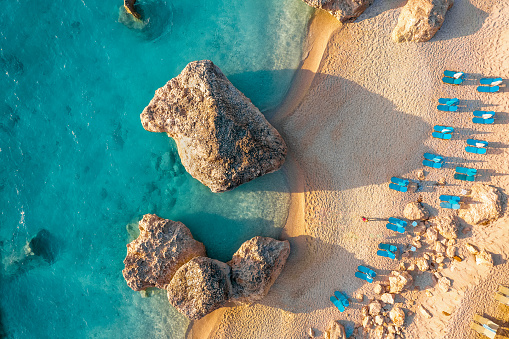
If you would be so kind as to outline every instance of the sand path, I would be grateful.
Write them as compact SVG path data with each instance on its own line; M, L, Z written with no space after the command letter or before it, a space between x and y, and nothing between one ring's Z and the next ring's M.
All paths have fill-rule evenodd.
M352 297L357 291L372 296L371 287L353 276L358 264L366 264L376 269L381 278L397 267L398 262L375 256L377 244L384 240L400 244L408 243L408 239L385 229L383 222L362 223L360 216L377 217L401 216L405 204L422 196L425 205L435 216L448 213L438 208L438 195L457 193L467 186L453 179L454 167L461 164L478 168L481 174L478 180L507 190L509 186L509 137L506 131L509 120L509 88L505 86L499 94L480 94L475 89L479 78L486 76L509 78L509 2L493 0L457 0L442 28L429 43L394 44L389 37L396 23L403 0L376 1L355 23L342 26L325 14L319 14L310 25L310 40L301 69L297 74L294 87L271 121L287 141L290 152L285 168L292 186L292 204L289 219L282 238L291 241L292 251L284 271L261 303L245 307L223 308L194 323L187 337L204 338L305 338L308 328L312 327L322 334L332 320L340 320L349 328L360 321L360 309L364 304L354 302L346 312L340 314L328 300L334 290L342 290ZM479 295L479 286L494 291L496 279L509 281L506 260L509 256L509 247L496 245L504 238L489 238L490 233L505 235L509 224L505 219L487 227L475 226L468 240L499 254L497 266L491 271L480 271L467 260L455 270L447 273L454 280L451 295L436 295L433 300L422 300L423 292L405 295L401 301L410 310L421 302L436 302L454 313L447 318L440 307L435 308L433 322L425 322L417 316L409 320L407 338L453 338L449 333L462 333L457 338L469 338L472 334L467 327L473 313L493 309L490 292ZM421 169L422 154L430 151L447 157L446 169L428 171L421 192L401 194L387 189L391 175L416 179L416 172ZM464 153L465 140L471 136L488 141L493 147L484 158ZM471 122L471 110L488 108L497 112L497 125L479 127ZM440 80L443 69L460 70L469 74L463 86L445 86ZM431 139L431 128L436 124L453 126L460 132L449 142ZM438 97L458 97L463 106L458 113L437 112ZM432 184L444 176L449 184L438 189ZM458 273L473 271L456 280Z

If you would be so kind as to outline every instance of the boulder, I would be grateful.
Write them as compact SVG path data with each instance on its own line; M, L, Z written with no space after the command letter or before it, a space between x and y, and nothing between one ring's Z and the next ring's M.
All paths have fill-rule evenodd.
M389 316L391 320L394 324L395 325L399 327L403 326L405 319L405 314L403 310L398 306L396 306L392 308L393 309L389 312Z
M344 326L336 321L332 321L331 325L329 327L325 333L325 338L328 339L346 339L346 332Z
M420 202L416 201L407 204L404 209L403 214L406 219L413 220L427 220L429 217L429 213Z
M484 265L490 267L492 267L494 264L492 256L490 253L483 249L478 253L475 256L476 261L477 265Z
M325 10L336 18L343 23L348 22L352 22L366 10L375 0L302 0L307 4L312 7Z
M167 294L169 302L180 312L192 320L197 320L211 312L223 306L230 298L232 289L230 279L230 266L217 260L206 257L198 257L189 261L178 270L171 281L167 286Z
M484 225L501 217L502 213L502 193L495 187L483 184L476 184L472 186L470 196L472 203L466 205L465 208L458 210L459 217L464 219L468 224L480 224Z
M183 265L193 258L206 255L205 248L203 244L193 239L191 232L183 223L161 218L153 214L145 214L138 225L140 232L139 237L127 245L127 255L124 261L125 268L122 272L125 279L129 287L136 291L144 290L148 287L156 287L164 289L170 282L176 271Z
M154 132L165 132L175 140L182 164L190 175L210 188L212 192L224 192L263 175L278 170L284 162L287 151L286 144L275 128L270 125L263 115L226 77L212 61L203 60L189 63L179 75L169 81L155 92L155 96L141 114L140 118L143 126L146 130Z
M424 307L421 305L419 305L418 310L421 314L423 316L428 319L432 318L432 314Z
M256 302L264 297L281 272L285 264L290 252L290 245L288 241L281 241L271 238L257 236L243 243L228 263L231 268L231 277L233 292L232 297L232 301L247 303Z
M124 0L124 7L127 12L137 19L141 19L141 15L138 13L134 7L136 0Z
M406 271L393 271L392 270L390 278L389 276L390 289L389 293L399 293L409 286L413 283L413 279L411 275Z
M370 315L373 316L379 315L381 312L382 306L380 302L376 300L373 300L368 306Z
M45 229L41 229L28 243L25 250L26 254L38 256L51 265L54 262L58 252L57 240L49 231Z
M416 260L416 264L420 271L427 271L429 268L429 263L427 259L423 257L421 257Z
M446 277L443 276L438 279L437 288L441 291L445 293L449 291L451 285L451 281Z
M454 2L453 0L409 0L402 9L398 19L398 22L392 33L392 39L396 42L424 42L430 40L442 26L447 10L451 8Z
M387 304L394 304L394 298L393 294L387 293L385 293L381 295L381 301Z
M438 231L445 239L457 239L457 234L459 227L459 223L458 218L454 215L450 215L448 216L438 217L434 219Z

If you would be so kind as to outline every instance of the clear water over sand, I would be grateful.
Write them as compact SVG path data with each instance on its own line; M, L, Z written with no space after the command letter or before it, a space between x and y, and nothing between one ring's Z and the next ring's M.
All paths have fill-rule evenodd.
M209 256L226 261L242 242L255 235L277 236L286 219L289 201L288 187L284 174L278 171L226 193L215 194L188 175L182 167L173 141L165 135L144 131L139 120L139 114L152 98L154 91L180 72L192 60L211 59L263 111L280 103L288 88L293 72L300 60L301 46L310 12L306 5L297 0L199 1L139 1L145 22L135 22L123 14L120 1L84 0L80 1L4 2L0 20L0 162L0 245L1 260L0 303L2 332L10 338L182 338L189 322L168 304L164 292L156 292L148 299L127 288L121 273L126 244L132 239L128 231L146 212L185 222L197 239L205 243ZM39 256L27 255L25 244L42 229L48 230L39 244Z

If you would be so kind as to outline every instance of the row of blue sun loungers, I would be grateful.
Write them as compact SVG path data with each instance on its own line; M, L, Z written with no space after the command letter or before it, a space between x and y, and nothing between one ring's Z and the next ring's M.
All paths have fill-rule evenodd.
M449 195L441 195L439 198L441 202L440 201L440 205L442 208L451 209L460 209L460 207L461 197L457 196Z
M389 184L389 188L400 192L407 192L410 181L408 180L403 179L395 177L392 177L391 179L391 183Z
M350 306L349 305L349 302L347 297L342 293L339 291L335 291L333 296L330 297L330 301L341 311L339 312L344 312L346 307Z
M358 272L355 273L355 276L370 283L372 283L374 278L376 277L376 272L364 266L360 265L359 267L358 265Z
M464 77L464 73L462 72L458 72L446 70L444 72L444 76L442 79L443 82L449 84L456 85L460 85L463 81Z
M458 107L459 99L455 98L439 98L439 104L437 107L438 110L443 111L450 112L459 110L458 109Z
M467 147L465 147L465 151L469 153L475 154L479 154L483 155L487 153L488 142L486 141L471 139L467 139Z
M380 243L378 246L379 250L377 251L377 255L380 256L389 258L393 260L396 259L396 253L398 249L396 246L389 244Z
M502 78L481 78L480 81L481 86L478 86L477 89L478 92L491 93L498 92L500 89L499 85L503 82Z
M434 125L434 131L432 132L432 136L435 138L446 140L447 140L451 139L452 135L453 131L454 133L454 128L452 127L436 125L435 127Z
M456 173L454 174L454 178L458 180L467 181L471 182L475 181L475 177L477 174L477 169L472 168L460 167L456 167Z
M442 156L429 153L424 153L424 156L425 160L421 163L425 166L433 168L438 169L442 168L444 159Z
M494 111L481 111L477 110L473 112L474 118L472 119L473 123L480 124L492 124L494 123L495 113Z
M389 223L386 224L386 228L388 229L402 234L405 233L407 222L403 220L391 217L390 219L389 217Z

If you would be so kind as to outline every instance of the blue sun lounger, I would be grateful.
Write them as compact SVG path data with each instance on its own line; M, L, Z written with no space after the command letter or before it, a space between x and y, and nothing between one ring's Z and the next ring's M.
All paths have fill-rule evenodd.
M406 179L402 179L397 177L391 177L391 181L396 184L402 186L408 186L410 182L410 181Z
M373 278L375 278L377 274L376 273L376 272L369 268L361 265L359 265L358 268L359 271L368 275Z
M452 209L456 210L461 208L460 204L456 203L446 202L441 202L440 205L440 207L448 209Z
M403 234L405 233L405 228L398 225L390 224L392 223L387 223L386 226L387 229Z
M433 131L444 133L452 133L454 132L454 128L453 127L445 126L435 125L433 129L435 130Z
M468 145L476 147L488 147L488 143L487 141L471 139L467 139L467 141L466 141Z
M463 79L459 78L443 77L442 79L443 83L454 85L460 85L463 81Z
M473 176L462 174L457 173L455 174L454 175L454 179L465 181L472 182L476 181L475 180L475 176Z
M408 187L404 186L402 186L392 183L390 183L389 186L390 189L395 190L401 192L406 192L408 191Z
M492 124L494 123L494 119L492 118L485 119L477 117L476 117L472 119L472 122L476 124Z
M435 138L444 140L448 140L452 138L452 134L446 133L448 134L436 132L432 132L432 136Z
M477 169L473 168L470 168L458 166L458 167L455 168L456 172L461 174L472 175L476 175L477 173Z
M457 105L459 103L459 99L457 98L439 98L439 100L438 100L440 104L451 106L453 105Z
M402 227L406 227L408 225L406 221L397 218L391 217L388 220L390 223L401 226Z
M334 294L335 297L342 303L345 308L349 306L349 302L347 298L343 293L339 291L335 291Z
M373 278L367 274L362 272L355 272L355 277L356 277L360 279L364 280L370 283L371 283L373 282Z
M336 297L332 296L331 295L330 300L337 308L338 308L340 312L344 312L345 311L345 307L343 305Z
M454 79L463 78L464 76L464 72L458 72L454 71L444 70L444 76L449 77L456 78Z
M440 111L453 112L458 110L458 106L439 105L438 104L437 109Z
M499 77L500 78L481 78L480 80L480 84L484 85L488 85L492 86L493 85L497 85L503 81L503 79Z
M423 155L426 160L429 160L437 163L442 162L444 158L442 156L429 153L424 153Z
M491 93L498 92L500 88L499 86L478 86L477 89L478 92L487 93Z
M394 253L384 250L378 250L377 253L378 256L386 257L392 259L392 260L396 259L396 257Z
M486 148L478 147L467 146L466 148L465 146L465 151L469 153L475 154L479 154L482 155L486 154L487 150Z
M438 169L442 168L443 164L444 163L430 161L428 160L423 160L422 164L424 165L422 166L432 167L430 168Z
M449 202L455 202L459 203L461 201L461 197L457 196L449 195L440 195L439 199L442 201Z
M385 250L391 252L395 252L399 249L396 246L388 244L382 243L381 242L378 246L379 249Z
M483 111L475 110L473 113L474 116L477 117L481 117L485 119L488 118L494 118L495 116L495 112L493 111Z

